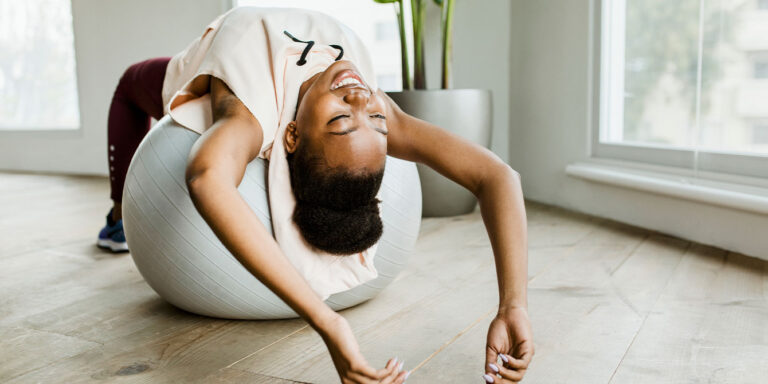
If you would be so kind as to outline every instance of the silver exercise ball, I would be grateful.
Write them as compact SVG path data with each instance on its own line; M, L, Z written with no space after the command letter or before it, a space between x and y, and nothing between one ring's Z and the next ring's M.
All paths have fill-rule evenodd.
M185 181L185 171L189 151L200 135L175 123L169 116L165 116L150 131L140 145L131 162L126 178L122 204L124 227L131 254L140 272L149 285L164 299L176 307L201 315L231 319L274 319L299 317L296 313L240 264L221 243L195 208L189 196ZM421 217L421 190L415 164L388 156L382 185L381 212L384 230L374 261L379 277L349 290L331 295L325 302L335 310L351 307L374 297L388 285L405 267L417 240ZM266 185L267 161L255 158L248 166L238 190L268 230L272 232Z

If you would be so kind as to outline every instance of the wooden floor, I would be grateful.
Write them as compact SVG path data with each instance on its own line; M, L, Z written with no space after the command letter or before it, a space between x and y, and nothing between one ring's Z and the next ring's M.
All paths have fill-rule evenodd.
M0 173L0 382L25 383L133 382L270 383L334 383L339 381L321 339L301 320L261 321L224 321L188 314L166 304L143 282L129 255L113 255L99 251L93 244L109 205L106 179ZM596 218L529 202L529 299L537 352L525 383L768 383L768 262ZM354 328L365 357L377 367L396 354L405 360L405 369L414 369L408 383L482 383L485 335L497 303L496 281L491 250L478 213L454 218L424 220L418 246L406 270L380 296L360 306L342 312Z

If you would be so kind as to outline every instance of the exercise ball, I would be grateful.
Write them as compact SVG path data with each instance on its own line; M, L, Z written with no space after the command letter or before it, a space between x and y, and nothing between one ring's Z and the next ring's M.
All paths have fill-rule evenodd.
M130 251L138 270L154 291L165 300L178 308L201 315L231 319L274 319L299 317L296 313L255 277L226 249L196 210L189 196L185 180L185 172L188 154L200 135L179 125L166 115L150 131L141 143L131 162L126 178L122 204L124 227ZM374 297L388 285L406 265L417 240L421 217L421 191L415 164L388 156L381 188L381 213L384 229L374 261L379 277L351 289L331 295L325 302L334 310L351 307ZM250 207L271 233L272 229L266 187L267 161L257 158L249 164L238 190Z

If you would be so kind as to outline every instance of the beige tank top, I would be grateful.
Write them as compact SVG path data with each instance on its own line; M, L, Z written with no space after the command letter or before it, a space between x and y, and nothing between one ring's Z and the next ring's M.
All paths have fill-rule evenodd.
M315 249L306 243L291 218L295 205L283 141L285 128L295 115L299 88L304 81L324 70L337 59L350 60L356 65L365 81L374 91L377 87L372 62L366 49L355 33L332 17L315 11L281 8L237 7L222 15L208 25L201 37L192 42L186 49L173 57L169 63L163 86L164 112L169 114L179 124L201 134L213 124L209 93L210 75L223 80L261 124L264 140L258 156L269 160L268 185L270 207L275 238L284 254L320 297L324 300L333 293L344 291L377 277L373 261L377 244L357 255L339 256L328 254Z

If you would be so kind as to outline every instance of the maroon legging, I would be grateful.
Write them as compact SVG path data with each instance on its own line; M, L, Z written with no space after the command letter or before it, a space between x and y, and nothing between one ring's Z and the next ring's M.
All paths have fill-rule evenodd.
M151 118L159 119L163 116L162 87L170 57L160 57L139 62L129 66L120 79L114 94L109 111L108 122L108 154L110 170L111 198L115 203L121 203L125 178L131 160L139 144L151 127Z

